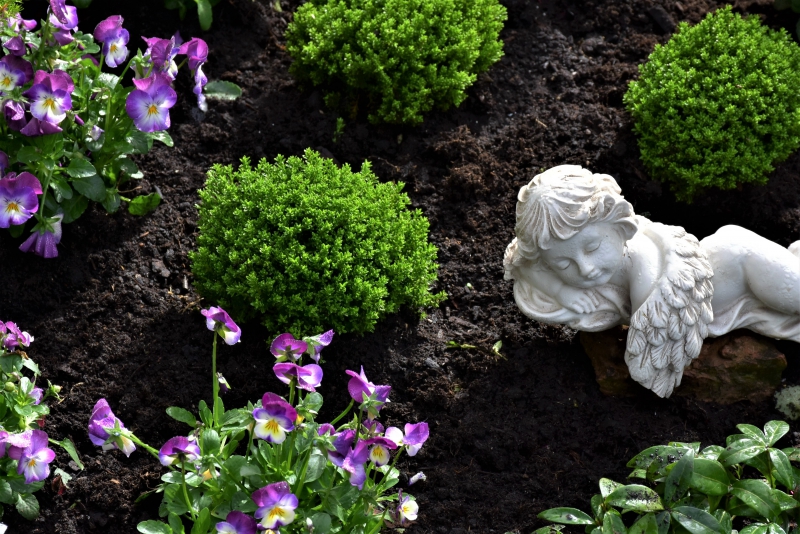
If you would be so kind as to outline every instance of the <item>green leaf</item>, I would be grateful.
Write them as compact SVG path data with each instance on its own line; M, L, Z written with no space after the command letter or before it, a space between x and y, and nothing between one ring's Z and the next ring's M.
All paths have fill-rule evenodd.
M305 482L308 483L319 479L323 472L327 464L327 459L318 449L314 449L310 456L305 476Z
M171 528L173 534L185 534L185 530L182 522L180 516L174 513L170 513L168 517L168 521Z
M602 534L627 534L627 531L619 515L615 513L609 513L604 516L602 530Z
M310 518L313 524L314 528L314 534L326 534L330 531L332 522L329 514L324 513L320 512L315 514Z
M743 438L734 442L726 448L725 452L721 453L718 459L721 464L727 467L740 463L756 456L765 450L765 446L747 438Z
M714 516L704 511L697 508L687 506L675 507L671 512L671 517L692 534L724 534L722 527Z
M137 529L140 533L145 534L173 534L171 529L168 525L163 523L159 521L152 520L148 520L140 523L137 525Z
M766 534L768 529L768 525L761 523L755 523L746 527L739 531L739 534Z
M203 508L199 513L197 518L191 531L191 534L206 534L211 526L211 522L210 511L208 508Z
M64 178L60 176L55 175L51 178L50 187L53 189L57 196L57 200L59 203L61 199L71 199L73 195L73 191L68 182Z
M800 449L793 447L788 447L781 450L786 454L790 461L800 461Z
M789 432L790 428L786 422L780 421L770 421L765 425L764 430L768 446L772 446L782 437Z
M204 454L208 454L215 455L219 453L220 449L220 439L219 435L215 430L208 428L203 431L202 436L202 450Z
M725 448L718 445L710 445L702 450L697 458L709 459L710 460L717 460L720 454L725 451Z
M94 176L83 178L74 178L72 181L72 185L74 189L89 199L98 202L103 202L106 198L106 189L104 181L101 177L95 174Z
M723 534L731 534L732 530L732 517L727 511L723 510L715 510L713 514L714 518L718 521L722 529Z
M208 427L213 427L213 418L211 410L207 406L206 402L204 400L200 400L198 404L198 411L202 422Z
M101 72L97 78L97 82L101 85L110 89L114 89L118 85L119 81L119 77L115 75L108 73L103 73Z
M194 429L197 425L197 421L195 417L192 413L185 409L180 407L172 406L166 409L166 413L172 418L176 420L184 423L188 425Z
M39 515L39 503L35 496L31 494L25 494L23 495L19 495L16 504L16 509L25 519L32 520L36 519Z
M16 238L20 237L23 233L25 228L25 223L18 225L11 225L9 228L9 234L10 234L12 238Z
M0 502L7 504L11 504L15 503L15 499L13 493L13 491L8 481L0 478Z
M639 518L631 527L628 531L631 534L659 534L655 515L652 513L647 513Z
M697 489L707 495L726 495L730 484L730 480L724 467L717 461L707 459L697 458L694 461L694 470L691 480L691 486Z
M121 201L120 196L115 188L110 188L106 190L106 195L105 199L101 203L104 208L109 213L115 213L118 209L120 205Z
M235 100L243 95L240 87L234 83L226 81L211 81L204 88L203 93L208 98L220 100Z
M769 456L772 463L775 476L783 485L789 489L794 489L794 483L791 464L788 458L781 450L772 448L768 450Z
M31 164L36 162L41 159L41 155L39 150L32 146L22 146L17 153L17 161L26 164Z
M212 7L208 0L194 0L197 4L197 8L198 16L201 28L204 32L210 29L212 22Z
M778 503L782 511L784 511L798 507L800 503L791 496L787 494L780 490L774 489L772 492L773 496Z
M658 528L658 534L668 534L671 522L671 517L669 511L665 511L660 513L656 516L656 520Z
M602 495L594 495L591 499L591 508L594 515L598 520L601 520L604 513L604 499Z
M162 131L158 131L150 133L150 136L155 140L160 141L168 147L174 147L174 142L170 135L167 131L163 130Z
M126 142L130 144L134 154L146 154L152 147L153 143L153 139L150 135L138 130L133 130L126 139Z
M786 534L785 530L779 525L775 523L770 523L767 530L767 534Z
M97 175L97 171L93 164L86 159L82 158L75 158L70 161L69 165L66 169L66 172L73 178L89 178Z
M589 525L594 524L593 518L587 514L577 509L573 508L560 507L546 510L538 514L539 518L558 523L572 525Z
M81 461L74 444L68 437L63 440L59 441L52 439L50 441L56 444L65 450L73 461L76 463L80 470L84 470L84 465Z
M612 493L617 489L624 486L623 484L615 482L609 479L601 478L599 482L599 485L602 497L605 499Z
M741 501L755 510L765 518L770 521L775 519L780 513L780 507L772 493L771 488L764 482L760 480L752 480L748 479L734 482L732 486L731 493Z
M251 513L257 510L257 506L254 502L250 497L250 496L242 492L236 492L231 499L231 509L239 511L246 513Z
M662 510L664 509L663 505L658 495L655 491L648 487L640 485L627 485L618 488L605 498L605 504L639 512L646 512Z
M665 481L664 500L668 506L683 497L689 488L692 478L694 467L694 450L688 449L685 454L674 466L671 470Z
M131 214L139 216L145 215L155 210L161 204L161 195L158 193L150 193L152 194L138 196L130 201L128 209Z

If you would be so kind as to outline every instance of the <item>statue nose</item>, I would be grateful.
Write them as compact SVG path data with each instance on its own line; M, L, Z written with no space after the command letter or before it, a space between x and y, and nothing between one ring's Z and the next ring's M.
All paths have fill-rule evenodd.
M594 269L594 265L589 262L584 260L577 262L577 264L579 271L582 276L588 276Z

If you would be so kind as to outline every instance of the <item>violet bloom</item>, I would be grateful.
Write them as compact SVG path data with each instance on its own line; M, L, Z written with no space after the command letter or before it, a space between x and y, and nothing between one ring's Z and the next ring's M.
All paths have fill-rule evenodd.
M21 134L30 137L34 137L53 134L61 132L63 130L57 125L34 117L25 124L23 128L19 130Z
M3 47L7 49L9 53L15 56L24 56L26 52L26 48L25 44L23 40L19 35L10 39L3 43Z
M241 330L223 308L217 307L209 307L211 308L201 310L201 314L206 318L206 323L209 330L217 332L224 340L226 344L233 345L239 341L241 336Z
M114 68L120 65L127 59L128 53L127 45L129 41L129 32L122 27L123 17L119 15L115 15L109 17L97 25L94 32L94 37L96 41L103 43L102 53L105 57L105 61L108 66Z
M370 456L369 446L371 440L360 440L355 446L353 450L349 451L345 457L341 467L350 473L350 481L351 485L355 486L362 490L366 479L366 475L365 464Z
M168 440L161 448L158 454L160 462L165 466L169 466L177 462L193 462L199 458L201 454L198 444L194 441L182 436L177 436Z
M220 393L227 393L231 388L228 382L222 374L218 372L217 374L217 378L219 386L220 390L219 388Z
M134 84L138 87L128 95L126 102L126 111L140 131L149 133L169 129L170 123L169 109L173 107L177 100L177 94L162 76L155 74L145 79L134 79Z
M409 456L415 456L429 436L429 428L427 423L405 424L405 433L396 427L389 427L385 433L385 437L393 441L399 446L405 446Z
M0 180L0 228L8 228L13 225L19 225L31 218L38 209L39 204L37 195L42 193L41 185L37 178L28 172L23 172L18 176L14 173L10 173Z
M58 251L57 247L62 237L62 221L65 214L59 213L54 216L49 218L43 222L37 223L28 239L20 245L19 250L23 252L31 252L43 258L50 259L58 256Z
M328 346L332 341L334 334L333 329L308 339L309 345L314 347L314 352L311 356L315 363L319 363L320 355L322 349Z
M95 405L92 412L88 429L89 437L93 444L101 446L104 451L115 449L119 449L128 457L136 450L136 446L132 440L124 435L125 425L113 413L106 399L102 398Z
M294 423L297 418L297 412L292 406L277 395L267 392L262 398L262 407L255 409L252 414L255 420L254 433L257 437L271 443L282 443L286 438L286 432L294 430Z
M34 85L22 94L30 100L30 110L33 117L41 121L56 125L63 121L66 116L66 111L72 109L72 103L70 93L74 88L74 84L70 76L65 71L57 70L50 74L40 70L34 74Z
M25 118L25 108L21 103L10 100L5 100L3 104L3 110L5 118L10 130L15 131L20 131L27 125L27 121Z
M56 17L55 12L49 16L49 22L57 29L53 34L54 39L62 46L66 45L74 41L71 30L77 28L78 23L77 8L73 6L64 6L63 12L63 21L61 17Z
M403 496L401 489L399 495L399 501L395 513L395 517L400 526L407 526L412 522L416 520L418 516L419 507L415 500L414 500L408 495Z
M36 388L32 389L27 395L34 401L33 405L39 405L43 398L44 393L42 388Z
M144 55L150 57L157 72L167 75L173 81L178 73L178 68L173 58L179 53L179 49L175 43L174 35L171 39L151 38L142 38L149 45Z
M48 443L48 437L46 433L40 430L33 430L31 434L30 444L23 448L14 446L10 447L8 451L8 456L13 459L18 460L17 473L24 476L26 484L30 484L36 482L46 479L50 472L49 465L47 465L55 459L55 453L47 447Z
M195 37L180 45L177 54L187 54L189 68L193 71L197 70L199 66L207 61L208 53L208 47L206 41Z
M391 390L391 386L387 385L376 385L368 380L365 374L362 365L360 374L356 374L354 371L348 370L345 372L352 377L348 384L348 391L352 399L360 403L366 403L366 405L369 420L376 418L378 412L388 400L388 396Z
M319 386L323 376L323 372L320 366L313 364L302 366L292 363L275 363L273 370L279 380L287 384L291 382L292 377L296 378L297 387L312 392L316 392L315 388Z
M382 466L389 462L390 456L389 450L395 450L399 446L393 441L384 437L375 437L367 440L364 440L371 445L369 452L369 459L377 466Z
M104 130L96 125L93 125L89 132L88 133L89 138L96 142L100 139L101 136L104 132Z
M335 436L333 444L334 449L328 451L328 458L336 467L342 467L345 458L351 451L352 444L355 438L355 431L349 429L334 435Z
M0 93L6 93L11 91L24 83L24 74L21 70L13 69L6 63L0 61Z
M198 108L205 113L208 109L205 96L203 93L203 87L207 84L208 80L202 71L202 64L200 64L194 73L194 80L195 84L192 92L197 96Z
M20 71L23 75L22 79L18 82L18 86L23 85L34 78L33 65L28 61L20 57L9 54L0 58L0 64L4 64L10 71Z
M292 523L295 517L295 510L299 504L297 497L291 493L288 483L284 481L271 484L254 492L252 498L256 505L259 507L254 514L257 519L261 519L260 526L262 529L273 530Z
M19 14L15 14L8 19L8 27L16 32L20 32L21 28L30 31L34 30L38 24L36 20L31 19L31 20L22 19L22 18Z
M21 346L27 348L34 341L34 337L28 333L23 331L14 323L9 321L5 323L2 331L7 333L3 339L4 346L8 349L15 349Z
M272 354L276 357L278 362L282 362L291 359L297 360L307 349L308 345L305 341L297 340L289 333L284 333L275 338L271 345L270 350Z
M256 534L257 530L257 523L253 518L240 511L232 511L228 513L224 522L220 522L216 524L216 529L219 534Z
M70 21L67 10L68 6L65 5L65 0L50 0L50 8L51 12L56 19L62 24L69 24Z
M424 481L427 479L426 475L422 472L420 471L409 479L408 485L410 486L420 481Z

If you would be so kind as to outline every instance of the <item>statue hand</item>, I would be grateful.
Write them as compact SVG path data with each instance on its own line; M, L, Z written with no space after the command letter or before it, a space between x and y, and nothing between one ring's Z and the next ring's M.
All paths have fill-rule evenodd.
M560 289L557 295L557 299L563 306L572 311L577 313L586 314L594 312L600 304L600 295L593 289L587 290L583 290L564 285Z

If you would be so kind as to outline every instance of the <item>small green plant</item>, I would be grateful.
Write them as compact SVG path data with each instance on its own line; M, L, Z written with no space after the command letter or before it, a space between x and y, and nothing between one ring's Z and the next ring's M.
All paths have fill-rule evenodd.
M506 9L496 0L310 0L298 8L287 30L287 49L294 60L290 71L302 81L326 85L329 92L325 102L332 106L344 96L351 109L357 109L359 92L368 94L369 121L417 124L423 120L423 115L435 106L445 109L452 105L458 106L466 97L465 89L476 81L477 74L485 71L502 56L502 42L497 39L506 18Z
M668 183L678 199L690 202L697 193L708 187L731 189L743 183L767 183L766 174L774 169L774 164L786 159L800 144L800 49L784 30L774 31L762 26L757 17L742 18L728 7L710 14L693 28L682 22L678 32L664 46L657 45L647 62L640 66L640 78L630 84L623 101L634 118L642 160L654 178Z
M196 6L199 21L202 30L206 31L210 29L212 22L212 8L220 2L220 0L164 0L164 4L167 9L172 10L177 9L181 20L185 18L188 7L193 2Z
M200 191L198 250L191 255L197 289L204 297L221 303L241 318L259 316L270 331L306 332L329 325L339 332L370 332L378 320L405 305L416 307L435 305L445 297L429 293L429 286L436 280L436 248L427 241L429 222L420 212L406 209L410 202L400 183L379 183L366 161L357 174L346 164L341 168L309 148L303 158L278 156L273 165L262 159L255 169L245 157L237 171L230 166L215 165L209 172L205 188Z
M789 425L781 421L772 421L766 424L763 431L752 425L742 424L736 426L742 433L729 436L726 441L727 447L712 445L700 450L700 443L671 442L667 445L651 447L641 452L628 462L627 466L634 469L628 478L644 479L648 485L635 484L625 485L604 478L599 480L600 493L591 498L592 515L573 508L553 508L539 514L540 518L567 525L583 525L589 534L687 534L731 534L735 520L739 534L785 534L795 527L800 516L800 471L790 463L800 461L800 448L776 449L774 444L789 431ZM548 526L538 530L533 534L548 534L563 527ZM622 515L633 511L624 521Z

